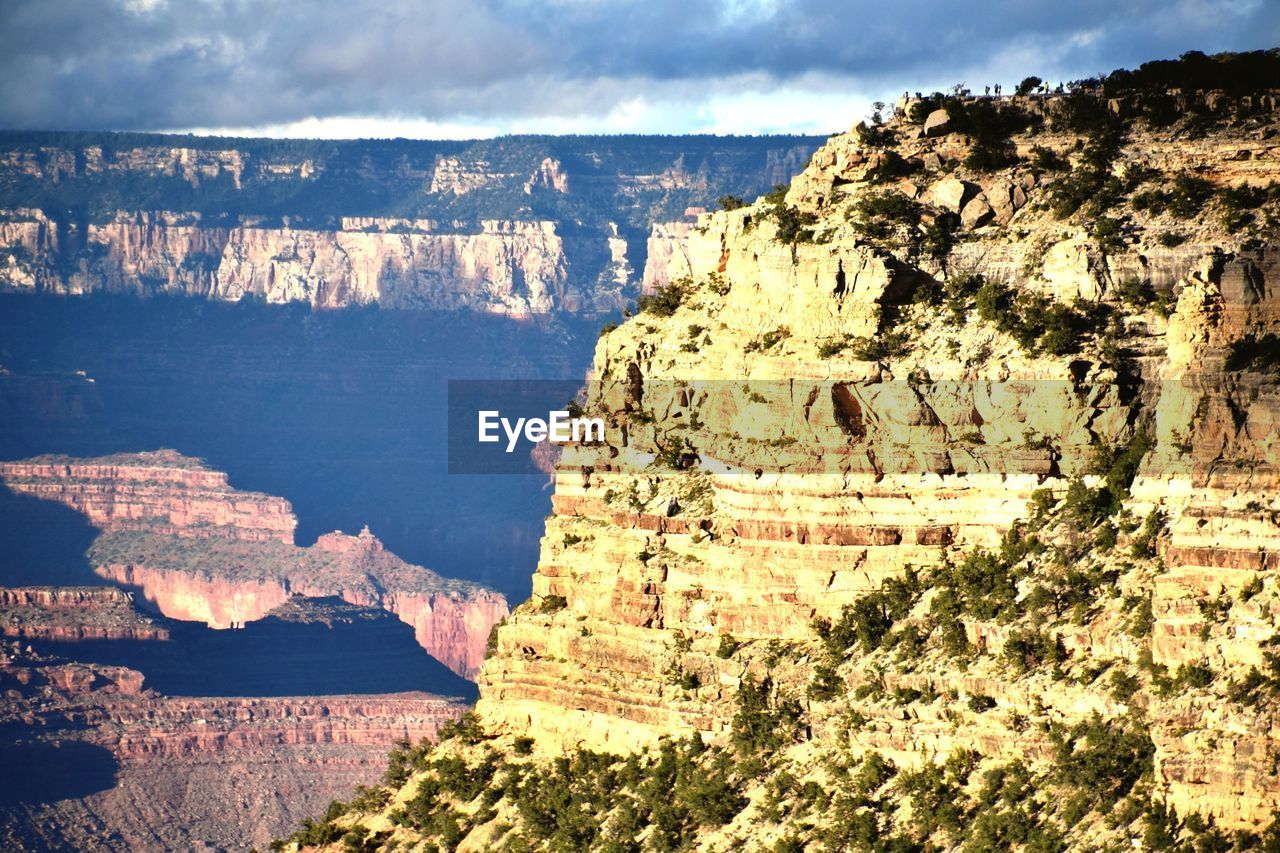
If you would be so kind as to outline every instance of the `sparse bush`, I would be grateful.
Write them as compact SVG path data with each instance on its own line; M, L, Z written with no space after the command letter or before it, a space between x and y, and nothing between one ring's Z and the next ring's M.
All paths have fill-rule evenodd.
M717 649L717 656L722 659L730 659L737 651L741 647L741 643L734 638L731 634L724 634L720 636L719 645Z
M1020 629L1011 632L1002 651L1001 658L1019 674L1025 673L1046 664L1054 665L1064 662L1067 658L1067 653L1059 637L1032 629Z
M803 712L797 701L775 693L772 681L767 677L760 683L748 675L740 684L737 696L737 708L732 725L732 741L740 757L750 757L771 752L795 739Z
M1060 154L1053 150L1041 145L1036 145L1031 148L1032 164L1035 168L1045 171L1057 172L1070 170L1070 162Z
M559 612L567 607L567 599L562 595L549 595L543 597L539 605L538 612L542 614L551 614Z
M677 311L687 294L688 281L682 279L671 283L665 287L658 288L653 294L643 295L637 300L637 312L642 313L650 313L660 317L670 317Z

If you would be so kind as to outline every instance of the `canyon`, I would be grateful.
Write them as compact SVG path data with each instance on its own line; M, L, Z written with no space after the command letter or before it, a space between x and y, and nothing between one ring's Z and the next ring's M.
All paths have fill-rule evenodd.
M264 845L297 820L375 781L391 749L435 737L440 725L464 713L468 684L445 669L470 677L483 658L490 629L508 611L502 595L404 563L368 532L323 534L309 549L292 544L297 521L287 500L231 487L227 475L172 450L82 459L52 455L0 464L0 480L12 498L65 507L97 533L84 559L107 587L0 587L0 630L9 638L0 664L0 751L9 765L33 768L0 792L0 836L13 848L69 849L236 849Z
M791 178L821 141L817 138L510 138L481 142L294 142L119 134L6 133L0 132L0 328L0 460L0 626L6 635L0 751L27 785L0 793L0 839L18 849L239 849L263 846L303 818L376 782L391 747L434 739L440 724L462 715L494 625L507 614L507 597L523 598L548 499L545 476L520 478L496 493L490 481L446 478L443 470L445 377L561 379L582 374L602 316L614 317L641 291L648 249L724 193L762 191Z
M1187 92L1161 88L1134 94L1084 90L1051 96L904 98L887 123L862 123L829 139L787 189L707 214L650 254L649 299L597 343L583 410L608 422L605 441L563 448L531 598L497 629L495 650L482 669L473 730L430 752L380 809L353 809L289 840L294 849L359 839L380 850L451 837L459 850L500 846L737 849L1001 849L1037 843L1048 849L1105 849L1198 843L1246 850L1276 836L1275 559L1280 540L1280 299L1275 239L1280 171L1276 92ZM445 771L454 760L512 783L451 787ZM547 795L574 804L573 822L546 818L536 804Z
M320 308L375 304L402 309L468 310L516 316L551 313L615 315L634 297L653 237L723 193L761 191L790 179L821 141L818 137L586 137L558 139L518 137L476 142L275 142L176 137L172 136L0 133L0 286L11 290L66 294L106 292L141 295L176 294L223 301L299 302Z
M434 737L440 725L463 713L462 702L414 692L378 695L247 698L171 698L144 687L143 673L126 668L79 663L7 642L0 657L0 680L6 697L0 721L7 733L1 749L8 765L28 768L24 785L9 779L1 795L0 834L9 849L137 849L141 847L239 849L264 846L281 828L350 795L356 786L376 779L389 751L399 742ZM17 721L25 732L16 739L9 733Z
M482 661L490 630L508 611L503 597L469 583L446 580L428 569L409 565L385 550L367 528L355 537L336 532L322 536L309 548L296 548L291 540L296 521L288 503L279 498L231 489L224 474L169 450L88 460L42 458L0 464L0 481L14 493L62 503L83 514L103 532L87 554L95 572L109 581L135 589L167 617L204 623L218 629L238 628L261 618L296 594L308 597L337 596L353 604L386 608L414 628L416 640L428 653L464 677L472 676ZM183 540L199 540L195 548Z

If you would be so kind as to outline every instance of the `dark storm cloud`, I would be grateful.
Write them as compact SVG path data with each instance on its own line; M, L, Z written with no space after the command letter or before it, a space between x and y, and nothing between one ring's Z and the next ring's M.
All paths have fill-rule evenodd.
M1124 0L959 2L912 0L697 3L684 0L608 3L589 0L435 0L417 3L352 0L6 0L0 4L0 125L12 127L114 128L248 127L335 116L405 116L446 122L461 117L500 124L546 116L603 115L630 98L695 106L748 87L762 92L789 84L874 93L941 86L963 79L976 86L1027 72L1065 80L1191 50L1266 48L1280 42L1280 4L1269 0Z

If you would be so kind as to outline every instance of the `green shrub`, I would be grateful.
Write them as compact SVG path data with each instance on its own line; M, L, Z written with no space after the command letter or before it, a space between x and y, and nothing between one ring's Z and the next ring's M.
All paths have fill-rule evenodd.
M808 696L817 701L827 701L843 694L845 689L844 681L838 673L835 666L829 662L823 661L815 665L813 672L813 678L808 688Z
M867 181L874 184L887 182L911 175L918 171L921 167L920 161L904 159L898 152L891 150L886 150L879 155L878 161L866 174Z
M653 294L643 295L637 300L637 311L641 313L650 313L660 317L670 317L677 311L687 294L687 282L681 280L671 283L665 287L658 288Z
M968 702L969 707L977 713L982 713L994 709L997 705L996 700L992 697L979 694L976 694L969 697Z
M775 694L771 678L766 677L761 683L747 675L740 684L737 696L737 706L732 725L732 741L739 755L749 757L770 753L795 739L803 713L797 701Z
M1054 773L1057 781L1087 793L1108 808L1129 793L1140 779L1151 772L1155 747L1144 727L1138 726L1129 727L1126 720L1106 721L1096 714L1089 720L1083 721L1066 730L1054 724L1051 734L1056 750Z
M1182 172L1175 176L1167 185L1142 191L1131 198L1131 204L1135 210L1150 212L1157 215L1166 212L1179 220L1188 220L1198 215L1213 194L1213 185L1206 180Z
M878 122L870 124L860 124L856 129L859 143L864 147L884 149L894 144L896 136L892 129L884 126Z
M823 643L829 657L836 660L842 659L850 648L857 644L865 653L881 647L889 631L897 620L904 618L922 593L921 581L914 570L908 569L902 578L887 578L879 589L842 608L841 616L835 622L820 618L814 621L813 626L816 634Z
M1002 660L1012 667L1016 673L1022 674L1033 670L1045 664L1054 665L1064 662L1068 657L1059 637L1031 629L1020 629L1011 632L1005 643L1001 656Z
M1053 150L1041 145L1034 145L1031 150L1033 166L1040 170L1056 172L1070 170L1070 162L1060 154Z
M1119 204L1123 186L1117 182L1111 174L1112 164L1118 154L1122 139L1121 134L1109 126L1094 133L1084 147L1077 163L1050 182L1047 187L1050 210L1058 219L1065 219L1087 205L1092 216L1102 215ZM1088 102L1097 100L1089 96Z
M734 638L731 634L722 634L720 639L716 654L720 659L730 659L737 651L741 647L741 643Z
M850 220L858 234L871 239L884 240L893 236L898 229L914 227L920 220L921 208L917 202L898 192L885 191L877 193L864 193L859 196L850 210Z
M818 222L815 214L801 211L788 205L779 205L772 208L769 213L777 224L776 238L781 242L788 245L804 242L811 242L814 238L813 226Z
M1138 677L1119 670L1112 672L1110 683L1112 696L1118 701L1128 703L1141 687L1141 682Z
M790 337L791 333L789 328L784 326L766 332L756 337L747 343L744 348L744 352L763 352L773 348Z
M850 345L849 339L843 339L837 340L833 339L820 343L817 349L818 355L823 358L831 358L847 349Z
M567 607L567 599L562 595L549 595L543 597L539 605L538 612L542 614L551 614L559 612Z
M1267 202L1268 198L1280 193L1274 184L1268 188L1255 187L1247 184L1241 184L1235 187L1225 188L1218 192L1218 203L1221 209L1220 220L1224 228L1231 234L1239 231L1254 220L1254 211Z

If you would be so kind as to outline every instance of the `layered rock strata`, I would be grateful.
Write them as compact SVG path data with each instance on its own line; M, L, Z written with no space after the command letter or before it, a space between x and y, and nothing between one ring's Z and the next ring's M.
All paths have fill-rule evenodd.
M1276 372L1280 318L1273 201L1230 228L1230 193L1280 179L1272 101L1254 103L1188 142L1176 132L1135 123L1107 166L1113 176L1134 176L1128 194L1192 172L1203 182L1205 215L1183 219L1122 197L1106 214L1122 228L1120 240L1101 239L1095 221L1050 210L1065 190L1043 162L1078 160L1088 133L1054 121L1012 136L1013 166L975 168L973 136L902 116L888 126L889 144L865 126L831 138L782 198L702 216L657 282L687 280L599 342L585 408L610 422L606 442L563 452L532 599L497 632L497 652L481 672L480 718L496 734L532 735L556 749L641 750L665 735L701 732L722 743L728 738L743 677L767 675L803 697L811 668L785 669L764 648L807 647L815 618L833 619L891 579L954 565L978 548L997 550L1014 525L1103 486L1121 492L1106 453L1134 454L1118 548L1155 549L1150 560L1105 551L1097 571L1116 571L1114 599L1052 629L1073 667L1131 664L1190 678L1203 667L1209 680L1174 696L1154 688L1124 702L1089 681L1010 676L1000 660L1016 631L994 619L964 618L966 640L985 657L966 674L947 662L897 669L891 658L853 667L848 685L989 697L1013 718L1067 725L1141 706L1154 747L1155 786L1178 813L1200 812L1224 826L1259 827L1279 803L1273 713L1227 696L1252 667L1267 669L1276 601L1271 576L1280 552L1280 377ZM1052 753L1049 741L980 715L963 722L926 699L888 708L843 698L868 724L837 736L910 766L962 747L999 760L1040 760ZM1022 328L1024 305L1080 317L1069 342L1051 342L1045 313ZM945 223L948 244L925 250L936 224ZM1135 530L1145 517L1154 531L1144 541ZM1050 119L1067 108L1039 103Z
M226 475L170 450L86 460L42 458L0 465L0 478L14 492L64 504L85 514L104 533L93 543L88 556L98 576L135 590L167 617L205 623L214 628L234 628L262 618L295 595L314 597L338 596L355 605L385 608L413 627L417 641L427 652L463 677L472 677L483 659L490 630L508 611L503 596L474 584L446 579L423 567L410 565L388 551L367 529L355 537L336 532L323 536L309 549L292 544L296 519L287 500L229 487Z
M376 304L390 308L467 310L520 316L558 312L590 315L617 312L635 295L644 263L645 233L651 224L729 192L748 193L788 180L820 141L812 137L717 139L509 138L476 142L381 141L307 142L209 140L205 147L186 138L8 132L0 137L0 288L66 294L106 291L145 295L176 294L216 300L260 299L273 303L300 302L320 308Z
M109 587L25 587L21 588L0 588L0 632L9 637L74 641L101 639L164 640L169 638L169 631L134 609L132 596L125 591Z
M49 844L94 849L137 849L147 847L236 849L249 845L261 847L312 810L323 810L331 799L347 799L358 784L376 783L389 752L397 742L434 737L441 724L462 714L462 703L418 692L383 695L261 698L169 698L144 689L142 673L122 668L73 663L35 654L9 643L0 659L0 679L9 697L0 720L20 719L30 734L5 749L36 749L42 744L87 744L108 751L116 763L113 784L104 790L54 802L40 802L35 793L0 807L0 832L8 844L23 850Z

